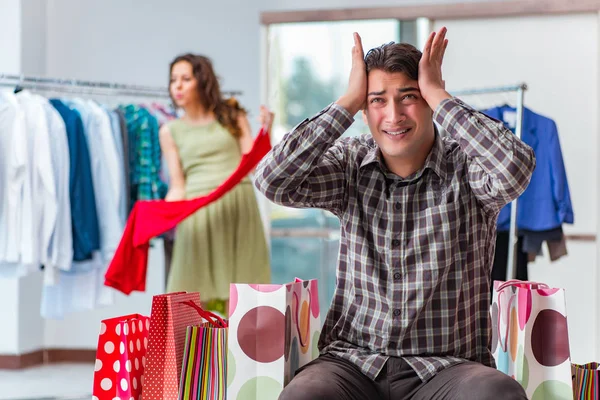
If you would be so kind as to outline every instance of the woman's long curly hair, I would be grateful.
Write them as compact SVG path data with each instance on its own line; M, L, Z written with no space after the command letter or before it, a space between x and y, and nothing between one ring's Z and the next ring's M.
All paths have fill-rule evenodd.
M235 137L240 137L242 133L241 128L238 123L238 118L241 114L245 114L246 110L240 106L235 98L224 99L220 90L219 80L214 71L211 60L205 56L188 53L176 57L171 63L169 70L171 74L174 65L179 62L186 61L192 65L193 74L197 81L197 88L199 95L200 102L206 110L214 112L217 120L223 126Z

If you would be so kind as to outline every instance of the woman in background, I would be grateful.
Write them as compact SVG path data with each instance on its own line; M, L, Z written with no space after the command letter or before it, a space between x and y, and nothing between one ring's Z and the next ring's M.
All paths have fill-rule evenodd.
M238 165L242 155L251 149L253 140L246 112L234 99L224 100L210 60L202 55L186 54L177 57L170 65L170 95L175 105L184 111L183 116L164 125L160 131L160 145L168 166L170 181L166 201L174 201L207 195L225 181ZM199 210L177 226L166 292L183 291L199 291L204 307L227 314L230 283L270 283L270 267L269 252L256 198L250 180L247 176L233 189L218 200ZM270 130L273 114L261 106L260 121Z

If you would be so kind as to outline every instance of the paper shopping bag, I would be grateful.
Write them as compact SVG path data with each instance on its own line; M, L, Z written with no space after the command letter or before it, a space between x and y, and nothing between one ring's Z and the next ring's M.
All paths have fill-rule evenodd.
M226 400L226 386L227 370L226 366L227 350L227 337L228 331L227 322L211 312L203 310L192 303L185 303L196 309L202 317L208 321L199 326L187 326L186 339L180 383L179 400Z
M153 297L148 336L148 348L146 357L147 361L142 394L143 400L177 400L179 391L179 385L187 326L198 325L204 321L194 309L184 304L188 300L200 306L200 294L196 292L189 293L183 292L176 292L163 295L158 295Z
M576 400L600 400L600 363L593 362L584 365L572 364L573 388L573 398Z
M548 399L572 399L573 395L565 297L564 290L559 288L549 288L548 285L526 281L512 280L507 282L495 281L491 311L492 325L492 352L496 362L497 369L516 379L524 388L529 399L537 400Z
M148 317L138 314L124 316L103 320L101 325L96 358L93 388L93 400L124 400L137 399L141 396L146 351L148 344L148 335L149 321Z
M276 400L284 387L293 377L297 369L318 357L319 352L317 346L321 328L317 280L306 281L296 280L296 282L282 285L232 284L230 288L229 350L227 359L228 377L227 400L244 400L249 399Z

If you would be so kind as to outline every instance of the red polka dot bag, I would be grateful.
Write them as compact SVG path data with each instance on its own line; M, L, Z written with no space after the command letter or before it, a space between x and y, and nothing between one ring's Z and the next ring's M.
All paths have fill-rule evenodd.
M142 387L144 379L144 368L146 364L146 351L148 344L149 318L139 314L134 314L103 320L101 324L95 366L92 400L141 400Z
M262 399L277 399L282 390L294 376L297 369L319 356L318 344L321 328L318 288L316 280L303 281L298 279L294 282L286 284L231 284L230 289L229 327L227 367L227 400Z
M506 282L494 281L493 299L491 309L492 337L491 350L495 360L497 369L516 379L524 388L529 399L535 400L552 399L573 399L570 352L566 311L565 290L558 288L550 288L547 284L517 280L511 280Z
M148 339L147 362L142 393L143 400L178 400L180 378L184 353L187 326L201 325L204 321L195 310L184 303L190 301L200 306L200 294L196 292L177 292L153 296L150 320L150 326Z

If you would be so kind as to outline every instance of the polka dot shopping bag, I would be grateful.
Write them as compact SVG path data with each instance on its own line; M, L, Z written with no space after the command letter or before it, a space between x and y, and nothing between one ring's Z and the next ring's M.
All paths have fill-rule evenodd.
M517 380L524 388L529 399L534 400L552 399L557 400L571 400L573 396L569 342L564 289L552 288L545 284L518 280L511 280L506 282L495 281L491 311L492 333L492 352L498 369Z
M142 396L143 400L178 400L180 377L182 367L187 327L201 324L205 321L200 317L195 309L185 304L188 301L200 306L200 294L196 292L177 292L154 296L152 303L148 341L147 359Z
M227 370L227 400L259 399L264 400L277 400L282 390L294 376L297 369L318 357L319 353L317 345L321 329L317 280L302 281L297 279L294 283L284 284L231 284L230 289L230 298Z
M103 320L101 324L95 366L93 390L93 400L140 400L141 396L144 377L144 368L146 364L146 351L148 344L148 337L149 321L148 317L138 314L134 314Z

